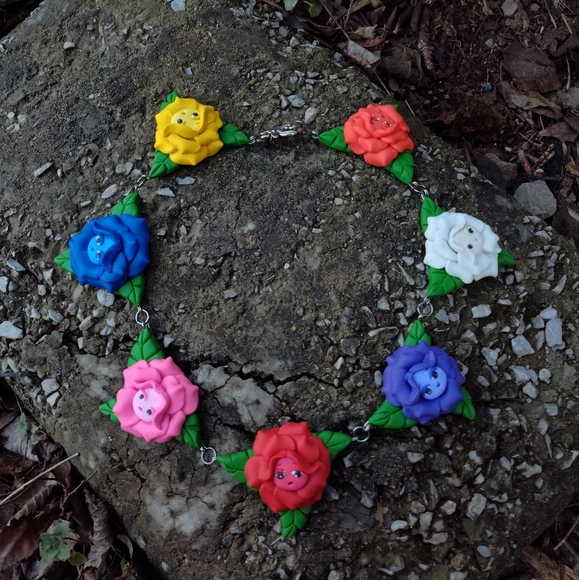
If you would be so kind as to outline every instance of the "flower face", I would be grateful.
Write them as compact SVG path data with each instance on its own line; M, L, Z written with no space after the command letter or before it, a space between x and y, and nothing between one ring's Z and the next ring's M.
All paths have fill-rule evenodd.
M169 156L174 163L181 165L196 165L207 157L214 155L224 146L217 132L223 125L220 115L212 106L203 105L194 99L185 99L178 97L156 115L157 127L155 138L155 149Z
M353 152L364 156L364 160L369 164L381 167L387 166L402 152L413 149L414 145L409 136L410 129L402 117L392 105L370 105L365 108L361 108L347 120L344 126L344 138L347 145L351 148Z
M112 410L118 418L122 429L138 437L144 438L147 442L154 441L161 443L179 435L186 417L196 411L198 404L198 387L190 382L178 366L170 358L156 359L149 362L142 360L124 370L124 384L117 394L117 401Z
M498 273L498 255L501 251L498 242L499 238L485 223L467 214L448 212L428 218L428 226L425 233L426 239L426 252L424 263L434 268L443 269L450 275L460 278L465 284L489 276L497 277Z
M276 513L287 510L310 507L321 498L330 470L330 453L321 440L310 432L306 422L300 423L288 423L279 428L258 432L253 448L254 454L245 464L245 473L249 487L258 489L262 500Z
M69 242L71 267L81 284L88 284L114 292L126 283L129 279L142 273L149 263L149 244L150 236L145 219L127 214L120 215L112 215L89 221L82 231L74 235Z
M402 346L386 359L387 366L384 371L382 392L391 404L402 408L404 416L424 424L442 414L450 413L461 400L465 399L459 387L464 381L457 362L441 348L428 345L423 341L414 346Z

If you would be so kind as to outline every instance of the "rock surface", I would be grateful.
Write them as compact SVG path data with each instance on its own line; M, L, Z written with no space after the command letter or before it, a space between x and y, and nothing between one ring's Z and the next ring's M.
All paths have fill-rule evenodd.
M545 182L540 180L521 184L516 190L513 197L532 215L544 219L548 218L554 215L557 210L557 203L555 197Z
M31 372L13 385L51 435L79 457L77 464L101 495L114 506L162 576L173 579L208 578L375 578L380 571L406 579L492 578L567 505L577 488L579 438L576 384L578 262L574 248L487 182L403 110L415 140L416 176L440 206L474 214L492 226L518 263L433 304L438 315L424 321L433 340L461 360L478 415L472 422L453 415L394 434L373 429L368 443L351 445L333 464L326 495L314 508L306 528L293 539L279 542L278 518L254 494L216 466L203 466L197 453L178 441L155 446L129 436L101 415L97 406L117 394L129 351L139 331L132 308L123 299L107 300L51 263L88 219L106 214L151 166L155 112L171 90L215 106L225 119L251 134L304 120L317 132L340 126L359 106L388 100L360 74L299 35L289 33L273 10L253 19L252 4L188 0L182 12L153 0L131 5L105 0L46 0L0 50L0 112L11 129L0 134L0 245L1 319L7 331L0 340L1 368ZM224 454L250 448L257 429L276 426L288 420L307 420L313 430L345 431L364 422L383 400L376 379L415 317L426 286L418 196L384 171L364 164L360 158L323 147L305 134L223 152L197 166L142 185L143 211L153 235L145 301L154 333L187 374L201 386L202 441ZM541 327L536 320L561 320L561 345L558 323Z

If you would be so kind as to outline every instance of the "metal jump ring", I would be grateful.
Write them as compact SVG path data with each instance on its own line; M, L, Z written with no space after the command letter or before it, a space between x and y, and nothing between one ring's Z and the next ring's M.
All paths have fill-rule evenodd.
M148 328L148 324L149 320L150 317L148 312L139 306L135 315L135 322L144 328ZM144 320L140 320L140 319L142 312L144 315Z
M200 449L201 461L206 465L210 465L217 460L217 454L215 448L202 446Z
M352 429L352 441L359 442L363 443L368 441L370 437L370 425L367 421L363 426L357 426ZM361 431L362 433L360 436L356 433Z
M419 319L429 317L433 314L434 308L430 300L426 299L416 307L419 315Z

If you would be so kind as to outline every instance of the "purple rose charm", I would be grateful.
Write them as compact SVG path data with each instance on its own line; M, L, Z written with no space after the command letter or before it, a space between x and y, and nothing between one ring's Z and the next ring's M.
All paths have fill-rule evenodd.
M457 362L441 348L428 345L423 341L414 346L402 346L386 359L387 366L383 374L383 384L382 391L388 402L395 406L401 407L404 416L424 424L444 414L450 413L464 398L459 386L465 381Z
M72 237L69 243L71 268L81 284L89 284L112 293L122 287L129 279L141 274L149 263L149 245L150 235L145 219L127 214L105 216L95 220L90 220L83 230Z

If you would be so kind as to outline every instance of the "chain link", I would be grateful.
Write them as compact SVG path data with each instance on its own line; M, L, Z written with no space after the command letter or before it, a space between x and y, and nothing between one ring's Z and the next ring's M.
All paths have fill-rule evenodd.
M203 446L199 449L201 457L201 461L206 465L210 465L217 460L217 453L215 449L210 447Z
M368 441L370 437L370 430L371 426L368 421L362 426L357 426L352 429L352 441L357 442L363 443ZM357 434L361 431L361 435Z
M249 139L250 144L260 143L270 141L282 137L292 137L301 134L308 134L314 138L318 137L317 132L306 129L302 124L297 124L295 125L287 125L283 126L278 129L273 129L264 131L257 136L251 136Z

